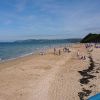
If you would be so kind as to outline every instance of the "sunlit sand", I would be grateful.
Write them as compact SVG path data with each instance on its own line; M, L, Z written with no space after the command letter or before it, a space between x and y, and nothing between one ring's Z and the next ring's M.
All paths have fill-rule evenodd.
M100 84L99 86L100 80L99 81L100 75L100 49L96 49L95 47L92 53L91 52L93 60L96 64L94 65L98 67L95 67L93 75L97 76L96 77L90 80L90 82L86 85L80 83L80 80L82 77L79 72L80 71L87 69L90 63L88 56L89 56L87 50L84 45L85 44L75 44L77 45L72 45L70 48L71 53L62 53L61 51L61 55L54 55L53 53L53 49L49 50L48 51L46 54L42 55L37 54L35 55L31 55L24 57L18 58L14 60L4 62L0 64L0 100L80 100L80 92L84 92L83 89L83 88L86 90L91 90L91 94L88 96L91 96L99 92L100 92ZM86 59L84 60L78 59L77 56L77 51L80 50L82 54L86 56ZM86 98L88 97L83 97ZM91 89L90 87L91 85Z

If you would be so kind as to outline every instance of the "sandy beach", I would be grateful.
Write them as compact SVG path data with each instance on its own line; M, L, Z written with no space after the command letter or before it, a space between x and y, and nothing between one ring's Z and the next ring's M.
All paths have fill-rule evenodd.
M84 44L75 44L77 45L72 45L70 48L71 53L62 53L61 51L61 55L55 55L53 54L53 50L48 50L48 52L44 55L38 55L40 54L26 56L26 57L17 58L17 59L0 63L0 100L86 100L87 98L100 92L100 48L93 48L93 52L87 52L89 51L85 48ZM77 51L80 50L82 55L86 56L86 60L82 60L77 57ZM85 76L84 77L83 73L86 72ZM91 70L88 70L90 66Z

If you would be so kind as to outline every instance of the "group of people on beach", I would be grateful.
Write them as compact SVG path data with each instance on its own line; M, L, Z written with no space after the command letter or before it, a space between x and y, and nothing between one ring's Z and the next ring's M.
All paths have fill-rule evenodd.
M65 47L61 49L60 47L60 49L54 48L54 55L61 55L62 53L66 53L67 51L67 53L71 52L69 48L65 46ZM86 43L85 46L88 50L90 52L94 51L93 50L93 46L95 48L100 48L100 45L96 44L97 43L94 44L90 43ZM86 60L86 56L79 51L81 50L77 50L77 57L82 60ZM44 52L40 52L40 55L44 55L45 53Z
M54 50L54 55L57 55L57 51L55 47ZM61 55L61 50L59 48L58 53L58 55Z
M91 43L86 43L85 46L88 50L88 52L92 52L93 51L93 47L96 48L100 48L100 44L99 46L96 42L95 44ZM77 52L77 57L80 59L85 60L86 58L86 56L81 54L79 50Z
M65 47L64 46L63 50L59 49L58 51L55 47L54 50L54 55L61 55L62 52L68 52L69 53L70 52L69 48Z
M86 56L81 54L79 50L77 52L77 56L79 59L86 60Z
M70 52L69 48L65 47L63 49L59 48L61 49L54 48L54 55L60 55L65 52L69 52L68 53ZM43 50L38 54L43 55L45 55L46 52Z
M93 48L100 48L100 44L94 43L96 44L90 43L86 43L85 46L88 50L88 52L92 52L93 50Z
M92 44L94 43L86 43L85 46L87 48L91 48L92 47L96 48L100 48L100 44L96 43Z

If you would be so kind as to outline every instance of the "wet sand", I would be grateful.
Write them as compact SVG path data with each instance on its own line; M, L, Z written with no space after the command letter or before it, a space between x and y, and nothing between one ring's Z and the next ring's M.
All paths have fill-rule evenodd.
M90 81L86 84L83 84L79 81L84 77L78 72L85 70L89 68L91 61L90 63L89 55L84 45L85 44L78 44L71 47L70 48L71 52L69 53L62 53L61 51L61 55L55 55L53 54L53 50L49 50L45 55L31 55L13 60L1 63L0 64L0 100L84 100L90 96L94 95L96 93L100 92L100 85L99 87L100 79L100 54L100 50L98 49L93 49L95 50L91 53L93 61L97 67L96 67L91 71L91 75L92 75L96 76L91 79L88 80ZM80 50L82 54L86 55L86 60L81 60L76 57L78 48ZM87 95L88 96L82 96L84 97L80 98L80 93L85 91L86 93L86 90L90 90L92 92ZM90 88L91 86L91 90Z

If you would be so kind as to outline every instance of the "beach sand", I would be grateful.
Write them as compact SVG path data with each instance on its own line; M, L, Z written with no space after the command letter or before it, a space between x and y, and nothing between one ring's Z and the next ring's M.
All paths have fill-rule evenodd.
M84 100L88 97L100 92L100 84L99 86L100 80L100 49L94 49L94 50L91 54L94 62L96 63L95 66L96 66L92 72L91 73L97 77L92 78L88 84L83 84L79 81L82 79L82 75L78 72L87 69L89 69L88 68L90 64L90 60L88 57L89 55L84 45L85 44L75 44L77 45L72 45L70 48L71 52L69 53L64 53L59 56L60 55L55 55L53 54L53 50L49 50L45 55L38 55L40 54L35 55L31 55L24 57L18 58L14 60L4 62L0 63L0 100ZM76 57L78 48L81 52L81 54L85 55L86 56L86 60L81 60ZM82 95L84 99L81 99L81 95L82 91L84 94L83 88L87 90L91 90L91 93L87 96ZM98 71L98 73L95 72ZM92 86L91 87L91 88L88 87Z

